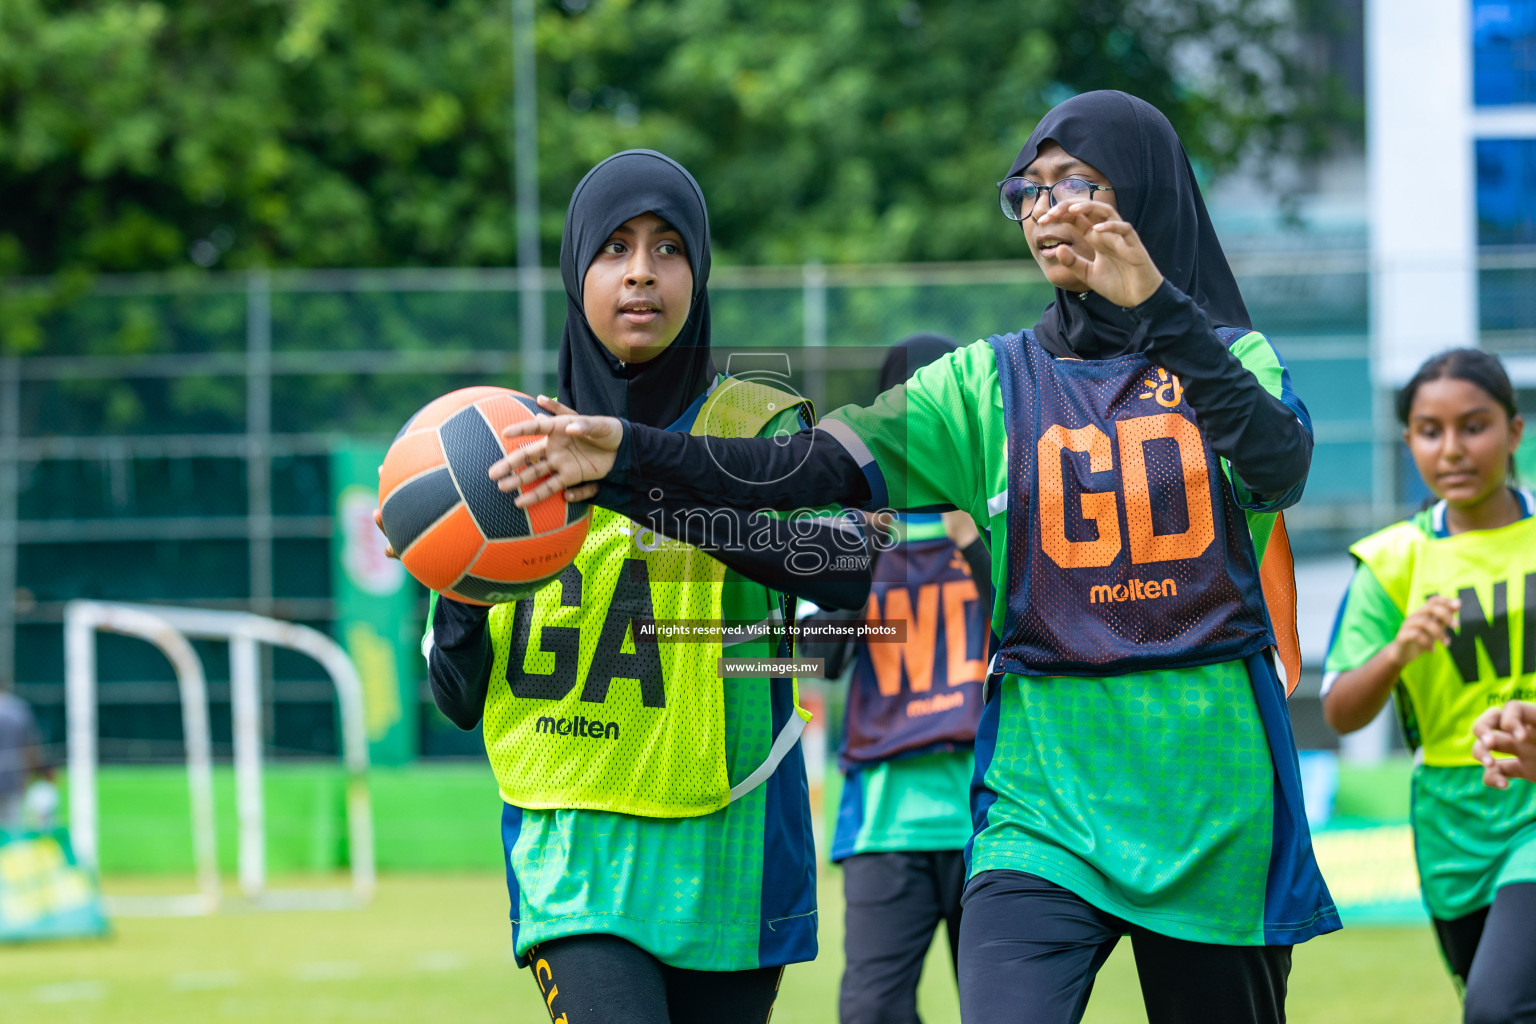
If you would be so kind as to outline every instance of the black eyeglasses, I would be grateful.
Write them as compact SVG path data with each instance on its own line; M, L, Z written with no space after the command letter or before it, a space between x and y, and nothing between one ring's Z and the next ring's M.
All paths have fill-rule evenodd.
M1014 221L1022 221L1026 210L1033 210L1042 192L1048 196L1048 209L1060 203L1092 199L1096 191L1112 191L1114 187L1098 185L1078 177L1067 177L1050 186L1041 185L1026 178L1016 176L1005 179L998 183L1000 205L1005 216Z

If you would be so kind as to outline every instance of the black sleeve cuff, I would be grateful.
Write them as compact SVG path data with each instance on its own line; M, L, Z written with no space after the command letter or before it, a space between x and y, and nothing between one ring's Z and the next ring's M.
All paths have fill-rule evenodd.
M1128 310L1139 322L1147 323L1165 315L1178 311L1184 302L1188 301L1187 296L1164 278L1154 292L1144 301Z
M462 603L439 595L432 620L432 646L428 653L429 682L437 708L459 728L466 731L473 729L483 713L493 659L488 627L490 608Z

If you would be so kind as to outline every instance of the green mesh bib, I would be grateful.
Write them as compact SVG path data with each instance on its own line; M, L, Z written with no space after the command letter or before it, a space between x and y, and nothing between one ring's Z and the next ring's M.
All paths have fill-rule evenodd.
M711 814L762 783L797 741L809 714L792 715L762 765L731 787L726 756L723 684L717 673L723 642L660 642L641 626L655 620L721 621L725 566L695 547L664 538L616 513L594 507L589 535L572 566L532 598L494 608L488 619L494 657L484 716L484 742L504 800L519 807L593 809L667 819ZM766 385L724 378L700 408L691 433L725 437L755 436L775 415L804 400Z

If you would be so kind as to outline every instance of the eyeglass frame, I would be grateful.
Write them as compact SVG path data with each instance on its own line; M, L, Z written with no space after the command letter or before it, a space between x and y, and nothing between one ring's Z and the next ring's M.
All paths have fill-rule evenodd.
M1038 204L1038 196L1043 191L1049 199L1048 210L1057 205L1054 195L1054 189L1064 182L1072 180L1079 181L1089 186L1088 201L1093 201L1094 194L1098 191L1113 191L1115 187L1099 185L1078 175L1069 175L1048 186L1041 184L1021 175L1014 175L995 183L999 193L999 203L1006 218L1014 222L1022 222L1025 218L1023 214L1023 205L1020 206L1020 216L1013 217L1004 202L1001 189L1010 181L1019 180L1035 186L1038 190L1030 207L1030 217L1034 217L1033 210Z

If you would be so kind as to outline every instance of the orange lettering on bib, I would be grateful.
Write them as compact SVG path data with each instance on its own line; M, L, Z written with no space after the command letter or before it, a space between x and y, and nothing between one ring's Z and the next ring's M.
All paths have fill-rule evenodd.
M1072 541L1067 538L1064 481L1061 460L1063 450L1088 453L1090 473L1103 473L1113 469L1114 462L1110 438L1098 426L1090 425L1070 430L1058 424L1049 428L1037 443L1042 550L1061 568L1104 567L1114 562L1122 548L1116 495L1112 492L1083 492L1080 497L1082 518L1096 523L1099 537L1090 541Z
M947 665L948 685L952 687L964 684L983 681L985 674L985 661L968 657L967 642L969 634L966 611L968 604L980 600L974 581L967 579L943 584L943 600L945 611L945 630L947 649Z
M887 595L886 607L882 616L877 595L871 593L865 619L872 622L907 620L906 643L870 643L868 647L878 686L882 695L889 697L900 694L903 662L913 692L924 692L931 689L933 660L936 644L940 596L938 583L926 583L919 589L917 609L912 609L908 590L902 587L893 588Z
M1196 558L1208 548L1215 536L1214 518L1204 445L1196 425L1179 414L1165 413L1117 421L1117 431L1122 462L1122 486L1126 500L1129 547L1133 564ZM1184 486L1188 520L1186 530L1176 534L1154 534L1152 508L1144 443L1159 438L1169 438L1177 442Z

